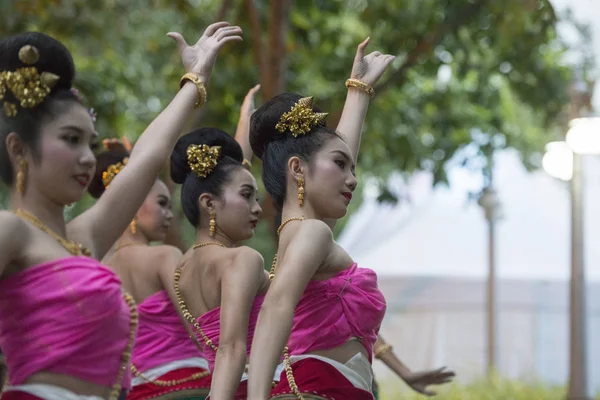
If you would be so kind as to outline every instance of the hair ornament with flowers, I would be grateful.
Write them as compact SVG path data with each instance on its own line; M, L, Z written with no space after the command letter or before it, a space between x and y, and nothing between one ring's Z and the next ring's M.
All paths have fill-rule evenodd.
M205 144L199 145L192 144L187 149L187 160L190 168L199 178L205 178L213 171L217 164L218 159L221 153L221 146L209 146Z
M102 173L102 182L105 188L108 188L110 184L113 180L122 170L127 164L129 158L125 157L122 161L115 164L110 165L107 170Z
M0 71L0 100L3 100L3 112L10 118L15 117L18 112L17 104L8 101L4 98L9 90L22 108L34 108L42 103L60 79L58 75L48 72L44 72L40 73L37 68L33 65L39 61L39 52L36 47L29 45L25 45L19 50L18 55L20 61L24 64L29 66L16 69L15 71Z
M325 120L329 113L318 113L313 110L313 97L306 97L300 99L292 108L291 110L283 114L276 126L277 130L282 133L290 131L294 137L308 133L315 127L325 125Z

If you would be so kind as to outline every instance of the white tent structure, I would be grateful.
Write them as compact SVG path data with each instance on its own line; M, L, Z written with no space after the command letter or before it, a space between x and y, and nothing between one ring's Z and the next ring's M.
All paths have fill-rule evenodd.
M365 202L351 218L338 241L360 265L377 271L382 289L388 301L388 311L381 334L394 345L395 351L413 368L427 368L445 365L455 369L460 379L468 380L485 372L485 289L488 264L488 227L481 208L475 201L467 199L467 194L482 189L481 175L457 167L448 169L450 187L431 187L431 177L426 173L416 173L406 185L400 176L393 177L389 184L402 199L397 205L378 204L372 189L365 189ZM570 202L567 184L550 178L543 171L527 172L514 151L506 150L495 155L494 184L501 201L504 217L497 225L496 243L498 286L498 364L500 372L507 377L540 379L550 383L565 384L568 376L568 281L570 274ZM600 388L600 341L595 339L600 333L600 226L600 161L587 157L585 193L586 272L590 283L588 295L590 380L594 388ZM392 373L376 363L376 372L381 379Z

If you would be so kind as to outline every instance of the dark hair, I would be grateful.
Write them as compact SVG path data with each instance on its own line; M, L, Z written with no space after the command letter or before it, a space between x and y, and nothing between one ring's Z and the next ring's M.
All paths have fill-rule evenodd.
M18 134L22 142L33 150L35 156L39 153L38 142L41 125L45 122L48 117L55 117L66 109L60 105L65 101L79 101L76 95L70 90L75 76L75 66L70 53L64 45L50 36L37 32L30 32L6 38L0 41L0 72L9 71L15 71L20 68L34 66L40 74L44 72L52 73L58 76L59 80L41 104L33 108L25 108L21 107L11 91L7 87L3 100L0 100L0 180L11 186L13 182L13 171L5 144L6 138L9 133L14 132ZM32 65L25 64L19 58L19 50L26 45L34 46L39 54L39 60ZM17 106L17 115L9 118L3 110L6 103L11 103Z
M282 210L286 192L286 175L287 163L290 157L297 156L309 163L314 154L324 143L328 139L335 136L340 137L336 132L324 126L316 126L308 133L295 137L288 131L282 133L275 128L283 114L290 110L303 96L293 93L283 93L272 98L252 114L250 128L250 144L255 155L263 161L263 168L262 175L265 188L274 201L278 212ZM320 112L319 108L313 107L313 111Z
M238 167L242 167L243 157L242 149L232 136L216 128L200 128L181 137L176 144L171 156L170 172L171 178L175 183L182 184L181 195L181 204L186 217L193 226L197 227L200 222L200 215L198 199L202 193L210 193L216 196L221 196L224 185L229 181L231 172ZM203 179L192 171L188 163L187 150L190 145L204 145L212 146L221 146L221 151L215 168Z
M112 165L120 162L122 163L125 158L129 157L129 152L124 149L112 150L106 151L97 156L96 170L88 188L90 195L97 199L104 193L105 187L102 178L103 173Z

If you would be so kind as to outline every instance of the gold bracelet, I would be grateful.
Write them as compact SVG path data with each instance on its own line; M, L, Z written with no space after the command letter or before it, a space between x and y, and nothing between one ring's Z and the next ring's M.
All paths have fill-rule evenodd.
M244 159L242 163L243 166L249 170L251 170L252 165L250 161L246 159Z
M381 359L381 356L385 353L391 350L392 350L393 347L391 345L387 344L383 345L382 345L375 349L374 353L374 357L378 359Z
M183 75L180 81L180 88L183 87L186 81L190 81L196 85L198 91L199 97L195 105L196 108L201 106L205 104L207 99L207 92L204 84L200 78L199 74L191 73L187 73Z
M345 84L347 88L352 87L356 88L363 91L368 94L371 98L373 98L375 94L375 92L372 86L361 81L357 79L349 78L351 79L346 80Z

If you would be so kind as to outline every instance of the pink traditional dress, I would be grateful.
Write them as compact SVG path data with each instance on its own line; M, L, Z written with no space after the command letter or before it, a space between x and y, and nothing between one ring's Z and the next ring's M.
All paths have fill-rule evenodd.
M216 353L215 348L219 347L220 326L221 308L217 307L200 316L197 321L206 337L212 342L213 346L209 345L198 333L198 340L203 342L204 352L209 364L210 370L213 371L216 357ZM248 334L246 351L248 356L250 355L252 342L260 309L264 300L264 295L260 295L255 298L252 306L249 318ZM242 376L241 381L235 396L235 400L245 400L247 396L247 369ZM280 375L281 369L277 369L275 379L278 380Z
M120 390L131 388L131 377L128 363L137 323L137 315L132 298L123 294L119 277L110 269L92 258L81 256L73 256L47 262L31 267L0 280L0 345L6 357L9 381L1 400L37 399L52 400L89 399L101 399L96 396L80 396L66 389L52 385L27 383L28 378L37 373L44 372L68 375L94 384L113 388L111 398L118 397Z
M171 399L174 395L179 399L203 399L209 394L211 379L208 363L198 345L191 338L174 306L165 290L161 290L145 299L138 307L139 317L139 328L133 352L132 363L134 373L133 382L133 388L126 398L130 400L159 399Z
M377 275L370 269L360 268L355 264L348 269L340 272L330 279L320 281L312 280L305 290L295 310L292 330L288 343L291 367L296 384L300 392L314 395L310 398L334 399L373 400L372 388L373 374L371 366L374 346L386 308L385 300L377 285ZM352 340L358 340L368 352L368 358L359 352L344 364L328 358L307 353L338 347ZM271 391L271 399L287 398L293 393L283 370L279 384Z

